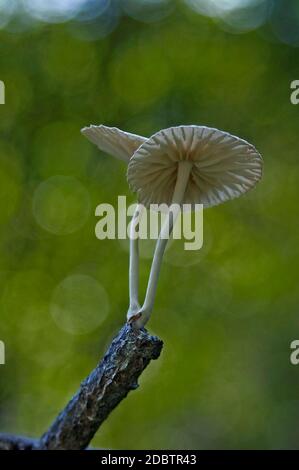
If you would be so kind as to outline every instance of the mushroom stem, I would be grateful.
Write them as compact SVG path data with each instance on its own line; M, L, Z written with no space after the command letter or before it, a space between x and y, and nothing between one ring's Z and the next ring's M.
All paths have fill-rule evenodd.
M143 207L145 207L141 204L137 204L135 210L134 214L131 221L130 228L130 251L129 274L129 296L130 302L128 311L127 316L128 319L136 314L140 310L140 306L138 298L139 282L139 226L136 232L136 228L140 221L142 215Z
M157 286L160 271L163 257L168 240L171 234L177 217L180 211L180 206L183 200L192 167L192 162L186 161L181 161L178 165L177 179L168 216L162 228L157 241L150 273L145 299L144 303L140 311L141 315L133 323L134 328L141 328L146 324L149 319L153 309Z

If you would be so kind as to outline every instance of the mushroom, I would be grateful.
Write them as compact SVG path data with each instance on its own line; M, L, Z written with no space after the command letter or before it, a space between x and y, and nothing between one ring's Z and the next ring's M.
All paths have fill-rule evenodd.
M203 204L204 208L211 207L237 197L254 187L262 175L262 157L254 147L244 140L223 131L203 126L184 126L172 127L158 132L141 144L129 161L127 176L131 189L138 194L138 201L147 208L152 204L167 204L175 209L169 211L157 241L152 264L144 302L138 312L129 310L127 319L136 328L142 328L149 319L153 309L157 286L163 255L177 215L182 204L191 204L191 208L196 204Z
M81 133L85 136L101 150L118 158L128 163L131 157L138 147L147 140L145 137L139 136L131 133L125 132L115 127L109 127L102 125L99 126L91 125L82 129Z
M116 157L128 163L131 157L141 144L148 140L144 137L140 136L131 133L125 132L115 127L109 127L102 125L98 126L92 125L82 129L81 133L85 136L101 150ZM142 214L143 205L137 204L130 226L130 252L129 275L129 297L130 301L128 313L130 317L136 314L140 309L140 305L138 299L138 284L139 272L138 268L139 260L138 232L136 229L140 221Z

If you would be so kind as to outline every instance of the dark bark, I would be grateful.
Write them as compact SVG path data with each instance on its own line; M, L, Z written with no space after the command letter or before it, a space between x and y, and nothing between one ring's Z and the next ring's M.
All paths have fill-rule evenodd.
M159 357L163 344L161 340L148 334L146 330L134 330L130 325L126 324L114 339L104 357L98 365L85 380L78 391L65 408L58 416L45 434L41 438L39 447L46 450L63 449L85 449L102 423L116 406L126 397L129 391L138 388L138 378L151 360Z
M0 450L34 450L38 448L38 440L26 438L26 437L0 433Z

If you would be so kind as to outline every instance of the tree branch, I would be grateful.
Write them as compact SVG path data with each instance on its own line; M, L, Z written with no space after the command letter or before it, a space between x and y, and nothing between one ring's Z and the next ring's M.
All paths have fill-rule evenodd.
M137 379L152 359L158 359L164 343L156 337L149 335L146 330L135 330L127 323L114 339L102 360L81 385L79 390L66 407L58 416L48 430L42 437L39 444L39 448L49 450L68 449L77 450L86 448L100 426L112 411L127 395L129 391L138 388Z
M127 395L129 391L138 388L138 378L150 361L158 358L164 344L159 338L149 335L145 329L135 330L127 323L115 337L102 360L81 385L80 389L54 421L46 433L38 440L7 434L0 434L0 450L73 450L86 449L89 443L100 426L113 410Z
M38 448L38 440L26 438L27 437L11 435L11 434L0 433L0 450L34 450Z

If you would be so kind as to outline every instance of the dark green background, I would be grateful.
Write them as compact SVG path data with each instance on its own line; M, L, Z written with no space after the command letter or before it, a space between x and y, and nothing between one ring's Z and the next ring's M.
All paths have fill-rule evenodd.
M290 364L290 342L299 336L298 305L299 222L298 107L290 103L290 81L299 79L297 2L268 2L269 12L258 28L238 28L238 21L232 26L223 20L203 16L182 2L174 2L164 12L156 5L148 11L138 10L138 19L122 7L122 2L113 2L112 27L105 29L102 16L86 21L71 20L60 24L35 21L26 25L24 12L0 30L0 79L6 83L6 104L0 106L0 338L6 345L6 366L0 366L0 430L39 437L96 363L125 318L128 304L128 252L126 242L96 240L94 208L101 202L116 203L118 194L128 195L130 203L135 200L126 183L126 165L99 151L79 134L82 126L102 123L147 136L170 125L193 124L217 127L251 141L264 156L264 177L256 189L245 196L204 212L204 247L198 252L186 252L177 241L168 250L161 275L155 309L148 328L166 342L162 357L148 368L140 380L140 386L114 412L95 437L92 445L109 448L196 448L299 448L299 368ZM144 244L141 265L141 286L144 291L150 266L151 244Z

